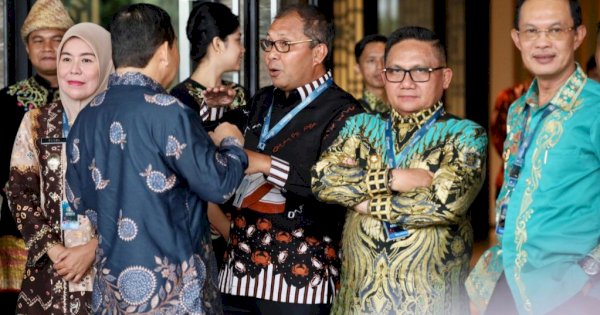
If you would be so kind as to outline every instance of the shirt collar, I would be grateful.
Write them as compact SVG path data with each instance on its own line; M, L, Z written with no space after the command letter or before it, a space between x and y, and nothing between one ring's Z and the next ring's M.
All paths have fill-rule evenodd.
M134 86L142 86L147 87L159 93L166 93L165 89L157 82L151 78L139 72L127 72L122 74L114 73L110 75L108 85L111 86L121 85Z
M400 115L399 113L394 110L391 110L392 119L394 126L405 124L421 126L430 118L431 118L436 111L442 107L443 107L443 103L440 101L427 108L415 113L405 116Z
M51 87L51 83L47 80L38 74L35 74L34 76L34 80L41 86L48 90L55 90L58 88L55 88Z
M328 79L332 77L331 71L327 71L324 75L317 79L309 83L304 85L297 88L296 89L298 92L302 101L307 98L309 94L319 87L321 85L325 83Z
M577 62L575 71L571 75L547 104L543 104L540 109L550 104L552 104L565 111L570 111L573 107L583 88L587 80L587 76L579 64ZM533 107L530 109L536 109L538 106L538 91L539 91L537 78L535 78L525 96L525 101L527 105Z

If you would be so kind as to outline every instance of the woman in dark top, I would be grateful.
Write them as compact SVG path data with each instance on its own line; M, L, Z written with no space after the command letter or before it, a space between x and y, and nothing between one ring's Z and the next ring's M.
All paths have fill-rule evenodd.
M178 84L171 90L171 94L176 97L183 103L198 112L206 130L212 130L222 121L227 121L236 125L243 131L247 118L246 104L248 103L248 93L242 86L222 79L224 73L230 71L238 71L244 54L238 17L234 15L228 7L219 3L205 2L194 7L190 14L187 26L187 34L191 47L190 57L197 65L191 77ZM208 203L208 214L212 227L213 245L218 264L221 265L229 231L229 220L216 204Z
M228 7L219 3L205 2L195 7L190 14L187 26L187 34L191 47L191 59L198 64L190 77L177 85L171 90L171 94L185 104L198 112L206 129L210 130L217 126L219 121L226 120L241 126L245 123L245 116L239 115L233 115L236 117L227 117L226 113L234 109L245 108L248 98L246 90L240 85L222 79L222 75L226 72L239 70L244 51L242 43L238 17L234 15Z

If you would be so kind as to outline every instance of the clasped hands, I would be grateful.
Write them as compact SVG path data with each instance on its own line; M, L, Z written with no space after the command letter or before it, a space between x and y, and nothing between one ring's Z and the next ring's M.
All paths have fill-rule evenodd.
M79 282L91 267L95 259L95 252L99 241L95 238L92 238L88 243L81 245L68 248L60 244L57 244L51 247L47 252L47 254L53 263L53 267L60 276L67 281Z
M394 192L402 193L411 191L417 188L430 186L432 182L434 174L427 170L417 168L403 169L395 168L390 170L390 175L391 179L389 183L389 189ZM362 214L368 214L369 199L362 202L354 206L354 210ZM355 166L357 161L350 159L344 160L344 164L351 166Z

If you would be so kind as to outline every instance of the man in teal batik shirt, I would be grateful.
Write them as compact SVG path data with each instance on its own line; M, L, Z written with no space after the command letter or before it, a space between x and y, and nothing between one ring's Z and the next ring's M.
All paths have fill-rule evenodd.
M467 280L467 288L474 304L481 310L487 308L486 314L594 314L600 309L600 250L598 243L600 236L600 84L587 78L581 67L575 63L574 54L587 33L581 19L581 10L577 1L557 0L528 0L518 2L512 38L522 55L523 63L536 77L528 91L511 106L507 119L507 136L504 146L505 179L496 206L498 244L485 252Z

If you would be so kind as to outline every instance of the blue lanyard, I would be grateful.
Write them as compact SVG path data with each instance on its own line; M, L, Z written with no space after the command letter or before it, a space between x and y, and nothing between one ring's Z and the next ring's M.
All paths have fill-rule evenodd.
M529 130L529 125L531 121L531 113L528 104L525 108L526 113L522 125L522 131L519 140L519 146L517 156L511 165L509 165L508 178L506 182L507 189L499 204L499 216L498 223L496 227L496 233L500 235L504 233L505 224L508 208L508 204L521 172L524 161L525 155L537 130L547 116L557 109L557 106L550 104L544 110L539 121L533 129L534 130Z
M297 114L307 106L315 99L324 92L327 88L331 86L333 82L331 77L326 82L318 87L312 92L299 104L291 111L287 114L272 128L269 127L270 123L273 106L273 101L271 104L268 112L263 124L258 146L257 145L258 150L263 151L265 148L267 141L279 133Z
M392 119L391 114L388 120L386 129L385 133L386 141L386 149L388 166L391 168L395 168L404 160L410 149L413 146L419 141L432 126L445 112L441 106L418 130L414 133L409 142L397 156L394 151L394 141L392 133Z
M526 115L523 122L523 128L525 132L522 132L519 141L519 147L518 151L517 156L514 161L510 166L509 171L509 176L507 184L510 189L515 187L521 171L526 153L537 130L547 116L557 109L557 106L550 104L544 110L541 116L540 120L533 129L534 130L529 130L529 126L531 115L529 105L525 106Z
M70 130L70 128L68 120L66 113L66 112L63 111L63 137L66 139Z

